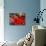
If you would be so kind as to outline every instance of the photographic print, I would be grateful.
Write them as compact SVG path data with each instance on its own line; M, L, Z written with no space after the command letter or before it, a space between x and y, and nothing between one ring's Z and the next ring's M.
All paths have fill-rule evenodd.
M25 25L25 13L9 13L9 24L12 25Z

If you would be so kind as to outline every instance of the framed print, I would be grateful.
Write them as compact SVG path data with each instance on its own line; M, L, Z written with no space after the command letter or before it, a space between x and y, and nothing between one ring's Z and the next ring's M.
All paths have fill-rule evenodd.
M25 25L25 13L9 13L9 24L12 25Z

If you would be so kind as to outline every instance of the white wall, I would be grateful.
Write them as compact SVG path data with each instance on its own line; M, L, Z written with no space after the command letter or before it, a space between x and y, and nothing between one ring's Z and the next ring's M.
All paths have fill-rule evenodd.
M44 9L46 9L46 0L40 0L40 7L41 11ZM43 18L43 23L41 20L40 24L44 26L46 26L46 11L44 11L42 16Z
M0 42L4 41L4 10L3 6L4 6L3 0L0 0Z

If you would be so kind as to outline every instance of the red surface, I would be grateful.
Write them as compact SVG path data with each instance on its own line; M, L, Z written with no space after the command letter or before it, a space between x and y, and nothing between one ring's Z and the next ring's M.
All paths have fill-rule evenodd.
M10 21L9 19L10 25L25 25L25 16L14 16L10 17Z

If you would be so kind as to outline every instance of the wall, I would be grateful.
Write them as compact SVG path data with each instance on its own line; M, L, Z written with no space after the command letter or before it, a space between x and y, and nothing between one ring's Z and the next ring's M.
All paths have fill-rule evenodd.
M41 0L40 3L40 7L41 11L44 9L46 9L46 0ZM45 21L46 17L46 11L44 11L42 16L43 18L43 23L41 20L40 25L46 26L46 19Z
M46 9L46 0L40 0L40 10ZM42 21L44 22L40 21L40 25L45 26L46 28L46 12L45 10L42 16L44 20ZM46 41L46 37L45 40ZM46 36L46 35L45 34L45 36ZM45 43L46 43L46 42L45 42Z
M3 0L0 0L0 42L4 41L4 7L3 9L4 4Z
M5 40L10 41L17 41L21 38L24 37L27 33L31 31L32 25L36 23L33 22L34 17L38 16L34 13L37 12L40 10L40 0L4 0L4 34L5 38L4 36ZM9 23L9 13L11 12L15 12L13 13L18 12L25 12L26 14L26 25L22 26L10 26Z

